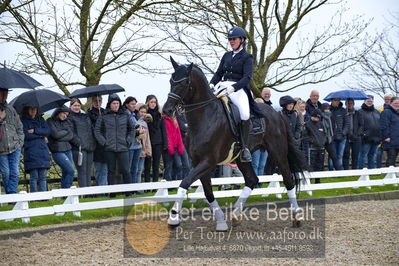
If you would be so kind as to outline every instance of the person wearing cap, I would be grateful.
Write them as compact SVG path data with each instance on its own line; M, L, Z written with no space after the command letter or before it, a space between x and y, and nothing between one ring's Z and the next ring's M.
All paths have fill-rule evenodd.
M253 72L253 56L246 51L245 48L247 37L244 29L239 27L234 27L229 30L227 35L232 51L226 52L222 58L218 68L210 82L210 88L214 89L215 86L219 87L223 86L218 82L225 81L230 81L232 85L227 85L224 93L229 96L230 100L238 107L240 113L241 121L239 129L240 135L240 142L242 151L240 155L241 162L251 162L251 154L248 148L248 140L250 128L250 109L256 117L263 117L264 115L257 105L252 97L250 87L250 82Z
M360 133L363 129L363 121L360 117L359 111L354 108L355 104L354 99L348 98L345 102L347 112L350 123L348 134L343 156L343 168L348 171L349 167L349 162L351 158L351 169L358 169L358 161L360 152L361 144L361 137Z
M324 161L325 145L327 141L327 136L322 122L321 121L322 117L322 113L320 109L314 109L311 115L309 120L305 123L303 135L303 138L306 143L308 143L307 148L308 148L307 153L308 162L311 171L323 171ZM320 183L320 178L315 179L315 183Z
M331 120L333 128L333 141L332 143L336 153L340 169L343 169L343 155L346 142L346 137L349 131L350 121L347 115L347 111L343 108L343 104L339 98L333 98L331 101L330 111L331 109ZM330 172L333 169L333 163L331 157L328 164Z
M56 109L53 113L51 117L47 119L47 123L50 129L50 135L48 138L48 147L52 154L52 157L55 163L59 165L62 171L61 184L61 188L70 188L72 184L74 177L73 157L72 152L72 147L70 142L74 138L73 127L72 122L68 118L70 111L69 107L63 106Z
M129 148L135 137L136 132L129 116L122 107L122 102L117 94L111 94L109 97L105 113L97 119L94 133L98 143L104 147L104 156L107 163L108 173L108 185L112 185L116 184L116 164L118 163L120 173L121 173L125 184L131 183L131 178L128 166L128 154ZM112 198L116 194L111 194ZM128 196L130 193L126 193Z
M380 114L374 107L374 97L371 95L366 95L369 97L364 102L361 107L359 111L362 121L363 125L363 129L360 133L362 137L361 153L359 159L359 169L366 167L366 160L367 162L367 168L371 169L375 167L374 157L376 153L378 145L380 142Z
M299 149L300 142L301 130L301 125L299 116L296 110L294 110L294 106L296 103L295 99L288 95L287 95L285 96L284 96L279 99L279 103L282 108L281 112L285 120L289 130L295 142Z
M14 108L7 103L8 89L0 88L0 171L5 189L6 194L17 193L19 178L19 168L21 148L24 142L23 126L17 113Z

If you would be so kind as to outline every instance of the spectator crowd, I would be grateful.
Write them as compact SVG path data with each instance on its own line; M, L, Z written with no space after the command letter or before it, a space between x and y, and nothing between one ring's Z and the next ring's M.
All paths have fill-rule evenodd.
M8 90L0 88L0 172L6 193L16 193L18 188L20 159L22 153L24 171L30 176L30 192L47 190L46 178L50 163L50 155L62 172L60 188L71 188L76 173L78 186L85 187L92 185L91 177L93 174L97 185L110 185L122 183L158 182L162 167L165 180L179 180L188 175L191 167L189 156L184 145L188 127L184 112L172 119L162 114L156 95L147 95L145 103L139 103L135 97L129 96L123 102L116 93L110 95L105 109L101 107L103 98L99 95L90 99L91 107L84 113L80 100L76 98L71 99L69 108L65 106L56 109L46 121L35 107L27 107L19 114L7 102ZM310 171L323 171L326 159L328 169L333 170L371 168L395 165L399 149L399 98L387 94L384 98L385 104L377 109L374 105L374 97L370 94L359 108L355 108L355 101L347 98L344 103L338 98L331 99L331 103L320 103L319 92L314 89L306 101L286 95L280 98L281 113L293 138L307 160ZM257 175L271 174L278 170L271 163L266 150L257 150L252 153L252 164ZM240 174L236 166L229 164L216 169L215 176L224 176L228 173ZM271 105L271 91L266 87L255 101ZM121 176L120 180L117 179L117 168Z

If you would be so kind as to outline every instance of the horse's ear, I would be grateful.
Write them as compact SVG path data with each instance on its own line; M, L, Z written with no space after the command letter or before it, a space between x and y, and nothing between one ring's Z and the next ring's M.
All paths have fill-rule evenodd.
M175 70L177 69L179 65L172 57L171 55L170 58L170 59L173 66Z
M193 67L193 63L192 63L188 66L187 70L188 74L189 72L190 74Z

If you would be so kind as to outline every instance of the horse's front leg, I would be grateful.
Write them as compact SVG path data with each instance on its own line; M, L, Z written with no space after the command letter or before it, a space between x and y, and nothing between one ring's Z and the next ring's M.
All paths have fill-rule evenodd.
M176 200L170 212L168 220L168 224L172 226L178 226L180 223L180 213L182 206L183 201L187 198L187 190L191 185L193 183L201 177L209 174L212 170L214 166L207 161L202 161L192 169L188 175L182 181L178 189L176 196Z
M216 220L216 231L226 231L228 230L228 226L224 217L224 213L223 212L214 196L212 188L211 179L211 178L209 174L202 177L201 176L201 181L204 191L204 193L209 204L212 210L212 212Z
M257 185L259 180L254 171L251 163L249 162L243 162L237 161L237 165L240 170L244 176L245 184L245 186L242 191L238 199L234 205L233 207L234 207L232 214L232 226L236 226L240 224L242 220L242 216L241 214L245 203L247 199L250 195L255 186Z

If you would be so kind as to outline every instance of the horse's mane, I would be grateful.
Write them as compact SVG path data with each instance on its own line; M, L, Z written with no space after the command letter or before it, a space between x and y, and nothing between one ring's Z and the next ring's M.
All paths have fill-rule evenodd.
M204 73L200 67L198 65L194 64L193 65L193 70L200 72L198 73L199 77L202 77L207 83L207 79ZM186 65L187 67L190 65Z

